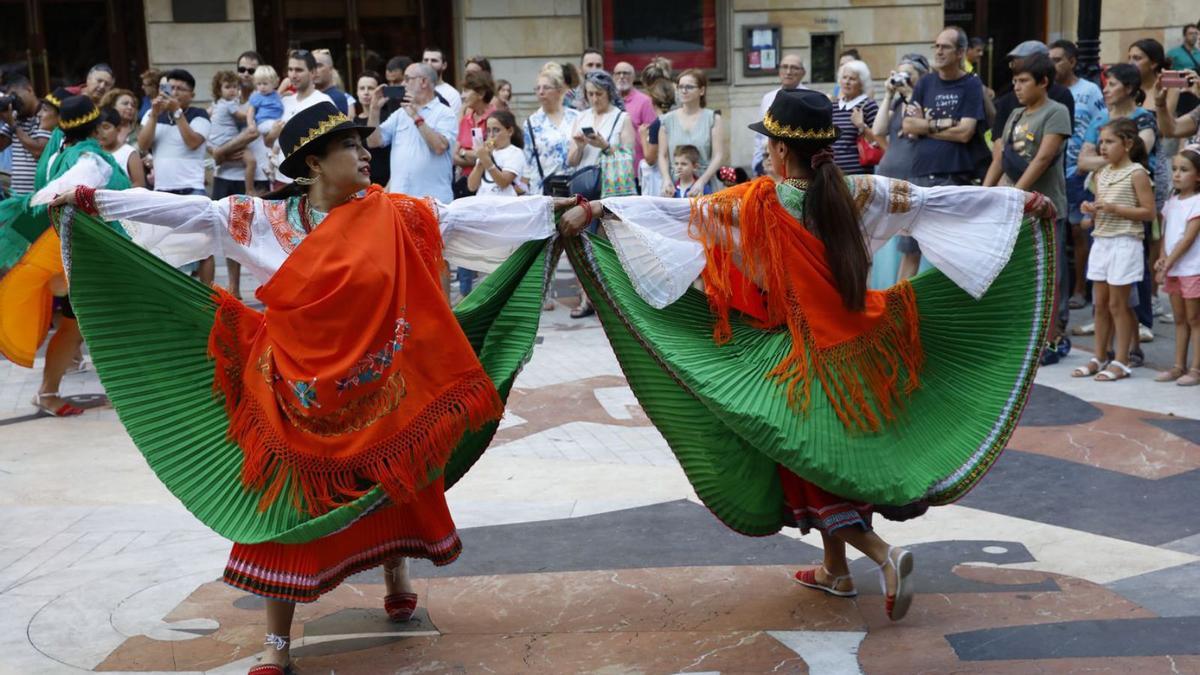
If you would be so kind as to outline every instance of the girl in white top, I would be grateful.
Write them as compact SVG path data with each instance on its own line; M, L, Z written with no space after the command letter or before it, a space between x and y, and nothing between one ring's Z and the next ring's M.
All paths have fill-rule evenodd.
M522 137L516 133L516 123L514 115L506 110L498 110L491 113L486 120L486 129L487 139L483 146L477 150L477 161L467 180L468 188L480 196L491 195L517 196L516 185L525 168L525 157L522 147Z
M1164 251L1166 255L1155 263L1156 278L1169 295L1175 318L1176 347L1174 367L1158 375L1155 379L1160 382L1174 382L1180 386L1200 386L1200 246L1197 242L1200 229L1200 146L1192 145L1183 149L1173 160L1172 179L1175 194L1169 198L1164 207ZM1191 352L1190 367L1188 358L1189 348Z
M120 133L121 119L120 114L113 108L107 107L100 110L100 123L98 127L98 140L102 148L113 156L116 164L123 169L134 187L146 187L145 171L142 159L135 146L120 142Z

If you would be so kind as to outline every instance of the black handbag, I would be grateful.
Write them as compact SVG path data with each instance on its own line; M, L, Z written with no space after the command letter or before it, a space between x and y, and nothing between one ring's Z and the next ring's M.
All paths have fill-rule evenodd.
M1030 162L1024 159L1013 147L1013 136L1020 121L1024 116L1021 112L1018 117L1012 124L1008 137L1003 139L1002 152L1002 168L1004 173L1014 184L1018 182L1029 166Z

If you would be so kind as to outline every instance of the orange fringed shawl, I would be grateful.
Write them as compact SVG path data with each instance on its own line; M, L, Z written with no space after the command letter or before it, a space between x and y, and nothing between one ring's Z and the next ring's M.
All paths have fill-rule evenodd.
M260 314L218 289L219 306L209 341L209 353L216 361L214 388L223 394L230 421L229 434L244 451L242 479L247 488L264 491L259 505L264 509L287 487L297 508L316 516L362 495L379 483L396 503L409 501L438 474L463 433L501 416L503 404L445 301L439 279L441 244L436 215L425 201L387 194L374 185L365 197L338 207L302 242L273 277L255 293L268 309Z
M715 316L714 339L719 345L731 340L729 309L739 307L739 274L729 242L740 240L740 265L747 277L760 281L765 290L765 320L756 321L762 327L787 325L792 338L791 350L768 375L786 386L789 404L803 412L810 403L812 377L818 378L833 409L846 426L877 432L883 419L892 420L899 403L918 386L923 359L915 297L911 286L906 281L886 291L867 291L864 312L846 310L828 267L824 244L785 209L777 197L775 182L766 177L692 201L691 234L705 246L707 263L702 276L711 309Z

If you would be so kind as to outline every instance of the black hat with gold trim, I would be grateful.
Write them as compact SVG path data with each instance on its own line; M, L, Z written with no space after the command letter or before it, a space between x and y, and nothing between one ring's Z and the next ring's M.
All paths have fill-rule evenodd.
M820 147L831 144L839 137L840 131L832 122L832 104L829 98L820 92L806 89L783 89L778 92L762 121L750 124L749 128L768 137Z
M64 101L74 95L64 87L58 87L41 99L41 102L60 110Z
M65 99L59 107L59 126L68 138L78 138L88 136L98 124L100 113L94 102L88 96L76 95Z
M331 135L345 131L355 131L359 133L364 142L375 129L357 124L349 117L340 111L330 102L323 101L298 112L285 124L279 135L279 145L285 157L278 167L283 174L294 179L307 176L308 171L304 159L309 155L321 150Z

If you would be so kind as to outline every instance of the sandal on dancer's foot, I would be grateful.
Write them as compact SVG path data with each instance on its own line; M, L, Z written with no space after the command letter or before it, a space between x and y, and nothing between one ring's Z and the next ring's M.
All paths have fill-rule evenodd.
M1111 382L1128 378L1132 375L1132 370L1124 364L1114 359L1101 371L1095 375L1094 380L1101 382Z
M1154 379L1155 382L1163 383L1176 381L1182 377L1187 373L1186 369L1176 366L1168 370L1160 372Z
M42 398L50 398L59 397L59 392L50 392L36 395L32 402L33 405L41 411L53 417L69 417L81 415L85 412L83 409L66 402L56 408L52 408L42 402Z
M835 576L831 573L822 565L819 569L832 579L831 584L821 584L816 577L817 568L796 571L794 578L795 582L806 587L818 590L837 597L850 598L858 596L858 591L852 586L852 575ZM847 590L838 590L843 580L851 581L851 587Z
M1074 369L1072 373L1072 377L1077 378L1092 377L1103 370L1106 365L1093 356L1084 366L1080 366Z
M414 613L417 606L418 597L417 593L402 592L385 596L384 601L384 607L390 621L397 623L403 623L409 621Z
M286 665L270 664L259 664L250 668L247 675L292 675L293 671L290 661ZM290 643L290 637L271 633L267 633L265 640L264 645L271 646L277 651L281 651L288 648Z
M893 621L899 621L906 615L911 605L913 593L913 582L909 578L913 570L913 555L908 550L896 547L889 547L885 561L878 569L881 583L885 593L885 608L888 618ZM896 573L896 588L894 594L886 594L886 577L883 568L888 566L892 566Z

